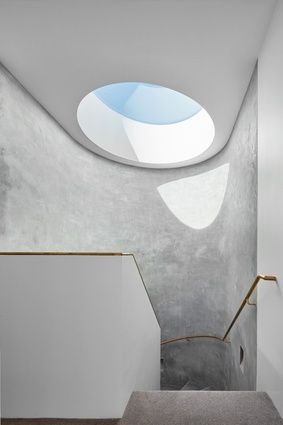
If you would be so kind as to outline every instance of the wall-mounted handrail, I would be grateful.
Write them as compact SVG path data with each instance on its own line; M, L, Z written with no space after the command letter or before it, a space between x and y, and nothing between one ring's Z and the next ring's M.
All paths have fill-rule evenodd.
M161 345L165 345L171 343L183 340L185 340L189 341L193 339L212 339L217 340L223 342L223 341L222 337L215 336L209 335L194 335L192 336L183 336L170 339L162 341L161 344Z
M254 303L250 303L250 299L260 280L269 281L273 281L277 282L276 276L270 275L257 275L240 306L228 327L226 332L223 337L208 335L182 336L161 341L161 345L165 345L171 343L183 340L191 341L189 340L193 339L206 338L216 340L222 342L228 342L227 339L228 336L245 306L246 304L251 305L257 305Z
M260 280L269 281L273 281L277 282L277 280L276 276L268 275L257 275L254 281L240 306L231 322L223 338L223 341L225 341L230 332L238 318L244 308L246 304L251 305L255 305L254 303L250 303L250 298L257 286Z

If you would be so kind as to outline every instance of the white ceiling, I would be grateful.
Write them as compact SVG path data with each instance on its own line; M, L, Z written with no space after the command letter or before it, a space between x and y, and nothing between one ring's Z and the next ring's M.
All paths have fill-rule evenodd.
M206 159L219 151L228 140L255 65L276 0L0 0L0 61L70 134L76 140L92 150L112 159L119 159L97 147L84 136L76 120L77 108L82 98L93 89L113 82L130 81L140 81L159 84L183 92L197 101L208 111L214 121L216 132L215 141L207 151L187 163L194 163Z

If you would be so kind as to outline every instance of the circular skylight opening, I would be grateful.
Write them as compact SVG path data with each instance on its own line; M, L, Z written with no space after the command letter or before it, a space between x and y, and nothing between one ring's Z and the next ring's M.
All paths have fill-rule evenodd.
M213 121L207 112L196 101L181 93L168 88L152 84L137 82L126 82L107 85L97 89L86 95L79 104L77 116L80 127L85 135L92 143L117 159L125 160L132 164L143 166L157 166L164 165L169 167L192 159L200 155L207 150L213 141L215 132Z

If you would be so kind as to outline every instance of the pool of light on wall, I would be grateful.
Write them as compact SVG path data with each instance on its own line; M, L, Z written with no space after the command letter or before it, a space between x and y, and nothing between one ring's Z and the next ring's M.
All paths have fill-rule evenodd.
M198 103L189 97L179 92L159 85L137 82L126 82L106 85L91 92L84 97L78 106L77 117L81 129L89 140L104 151L113 155L118 159L128 160L135 165L150 164L171 166L177 163L182 163L198 156L205 152L213 142L215 131L213 122L207 111Z

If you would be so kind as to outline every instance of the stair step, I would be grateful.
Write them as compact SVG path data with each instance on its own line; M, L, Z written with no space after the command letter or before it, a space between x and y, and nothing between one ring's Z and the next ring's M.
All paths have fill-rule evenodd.
M262 392L240 391L154 391L150 392L134 392L130 398L123 417L118 425L283 425L283 420L274 406L268 395Z

